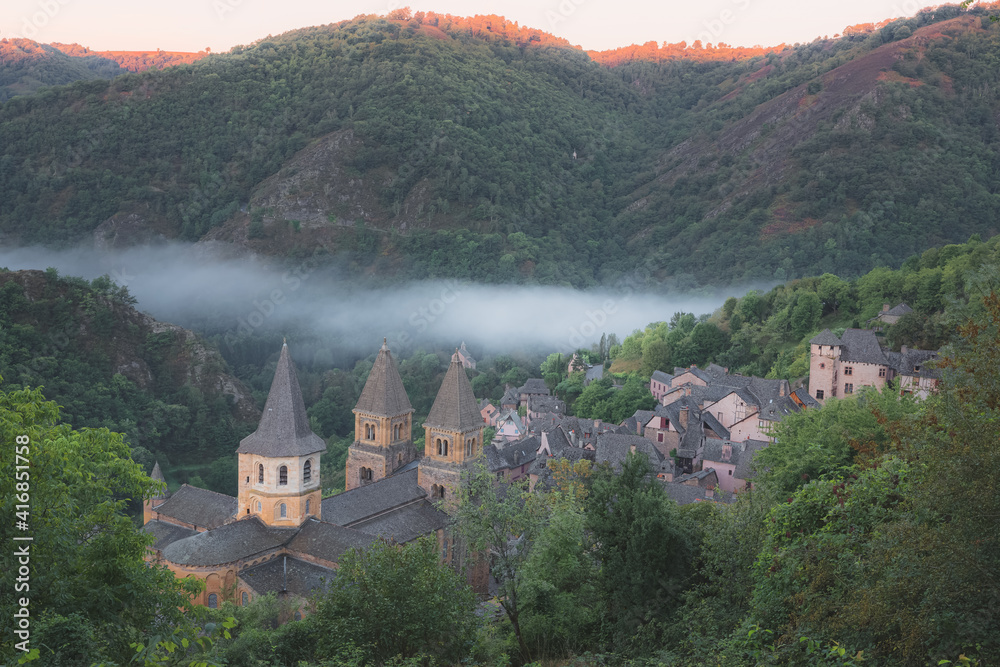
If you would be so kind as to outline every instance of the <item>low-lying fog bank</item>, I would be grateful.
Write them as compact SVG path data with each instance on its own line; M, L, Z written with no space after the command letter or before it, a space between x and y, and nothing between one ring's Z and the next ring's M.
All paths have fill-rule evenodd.
M566 287L473 284L452 280L431 280L377 288L353 278L329 256L280 263L260 258L229 259L202 245L173 244L132 248L111 254L85 249L58 251L41 248L0 249L0 265L12 270L56 268L60 274L92 279L106 273L130 290L140 309L158 319L225 337L247 335L259 331L305 330L318 337L339 340L344 350L368 356L385 337L397 348L436 344L457 345L463 341L480 350L499 351L522 348L568 351L597 342L603 333L616 333L620 339L651 322L669 319L675 312L712 313L729 295L740 295L746 290L732 289L709 296L659 293L649 288L644 276L637 272L608 287L583 291Z

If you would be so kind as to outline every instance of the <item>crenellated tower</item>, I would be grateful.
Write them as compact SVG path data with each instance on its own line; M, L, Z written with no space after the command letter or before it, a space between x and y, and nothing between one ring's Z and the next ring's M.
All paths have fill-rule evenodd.
M484 422L460 356L456 350L424 426L425 432L425 447L418 473L418 483L428 494L432 501L443 500L447 503L454 498L454 490L460 482L462 470L482 452Z
M414 411L409 401L395 362L384 338L383 345L380 349L355 409L355 441L349 448L346 469L346 491L387 477L417 458L412 439L412 415Z
M311 430L300 388L287 344L283 344L274 377L257 431L242 440L237 451L239 475L238 519L257 516L266 524L278 527L298 527L310 516L321 518L320 456L326 451L326 442Z

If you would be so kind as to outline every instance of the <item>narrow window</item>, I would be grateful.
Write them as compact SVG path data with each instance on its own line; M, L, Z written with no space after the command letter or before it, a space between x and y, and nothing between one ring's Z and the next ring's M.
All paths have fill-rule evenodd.
M285 503L280 504L280 517L283 518L287 518L287 507Z
M248 593L244 591L242 594L242 604L243 606L247 606L249 602L249 598Z
M310 511L311 500L309 499L306 500L305 508L305 512L307 515L311 512Z
M287 477L288 475L287 466L281 466L279 469L279 485L287 485Z
M448 442L445 438L445 440L443 440L443 455L446 456L448 455Z
M264 467L261 463L258 466L258 483L263 485L264 481Z
M262 509L261 503L258 500L257 505L257 512L260 513Z
M444 451L443 448L442 441L439 437L436 441L438 455L443 455Z
M218 599L217 594L213 593L208 596L208 607L214 609L218 607Z
M303 481L307 483L311 481L311 460L307 460L304 465L303 470Z
M853 392L853 384L851 383L845 383L844 393L847 394L852 394Z

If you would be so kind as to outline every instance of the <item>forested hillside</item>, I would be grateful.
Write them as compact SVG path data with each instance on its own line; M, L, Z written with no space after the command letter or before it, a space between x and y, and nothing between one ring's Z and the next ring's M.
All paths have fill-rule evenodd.
M767 51L732 51L729 60L713 57L728 47L673 48L591 56L550 35L492 17L462 18L403 10L286 33L187 65L62 87L10 100L0 107L0 231L9 242L50 243L106 238L123 226L171 237L219 239L266 254L292 254L322 243L332 254L346 253L360 270L390 278L453 276L488 282L607 284L638 266L654 281L680 286L823 274L858 275L934 245L997 233L1000 141L996 120L1000 25L989 20L990 9L944 6L884 25L852 30L843 37Z
M53 271L0 271L0 373L6 391L22 387L44 387L47 396L62 406L62 419L76 428L107 428L123 434L135 460L150 469L156 457L169 469L174 465L202 466L234 451L239 439L255 429L260 413L250 389L230 374L221 356L188 330L156 321L134 309L131 295L104 277L90 283L78 278L63 278Z

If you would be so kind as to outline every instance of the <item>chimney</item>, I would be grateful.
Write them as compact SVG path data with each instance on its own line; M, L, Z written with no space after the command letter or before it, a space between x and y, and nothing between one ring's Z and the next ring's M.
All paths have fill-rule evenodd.
M688 425L688 418L689 408L685 406L680 408L679 415L679 422L681 427L686 430Z
M634 454L636 450L636 448L635 444L631 444L633 445L630 445L630 453L632 453Z
M786 394L786 389L787 381L783 380L781 380L779 384L779 396L784 397Z
M724 444L722 447L722 460L727 462L731 460L732 452L732 444Z
M690 385L686 385L685 388L685 396L691 396L691 387Z
M599 431L602 424L602 420L598 418L594 420L594 425L595 431Z
M882 308L882 312L888 312L890 309L890 304L888 303L884 303Z
M714 498L714 489L712 488L708 488L706 489L705 490L705 497L708 498Z
M908 351L908 347L906 345L902 345L900 349L900 351L902 355L906 355Z

